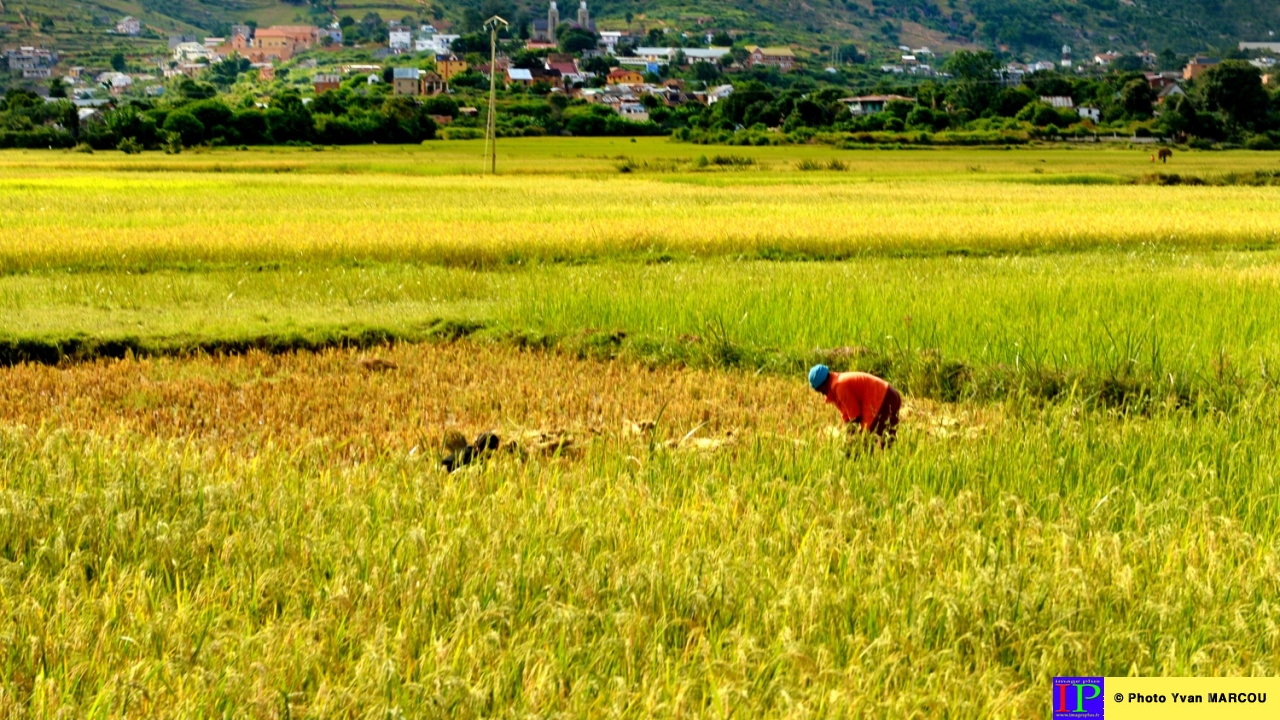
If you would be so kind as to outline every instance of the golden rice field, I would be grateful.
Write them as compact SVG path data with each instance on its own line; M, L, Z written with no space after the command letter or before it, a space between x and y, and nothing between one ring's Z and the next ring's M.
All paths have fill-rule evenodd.
M826 156L851 159L848 171L803 172L777 158L778 148L759 149L760 164L698 171L688 157L716 150L648 140L642 151L682 150L686 162L623 174L604 160L554 158L562 174L543 173L527 158L501 178L413 173L417 166L434 167L437 149L390 154L399 165L378 165L384 154L350 151L256 153L259 164L236 163L241 153L222 150L213 166L204 157L124 160L116 155L104 171L96 155L0 153L0 190L8 200L0 212L0 268L16 271L52 267L124 266L142 269L193 263L257 263L289 260L403 262L474 266L636 255L847 258L870 254L1054 252L1101 248L1250 248L1275 246L1280 219L1272 188L1115 185L1153 171L1142 151L1094 151L1109 163L1076 161L1085 151L903 151L912 158L880 171L875 162L890 151L824 151ZM1214 177L1226 170L1216 152L1181 155L1168 170ZM1235 164L1233 172L1280 170L1263 152ZM750 158L753 148L729 148L726 153ZM349 160L349 165L324 164L330 154ZM313 155L322 158L312 172L301 172ZM444 168L463 169L445 159Z
M429 143L423 147L151 154L0 153L0 629L0 717L451 717L1043 717L1053 675L1274 675L1280 672L1280 408L1275 380L1280 354L1279 188L1228 183L1272 171L1280 157L1262 152L1177 153L1167 169L1219 184L1169 187L1131 182L1153 169L1140 149L832 150L828 148L715 148L642 140L501 142L503 175L480 177L476 143ZM847 436L801 373L815 359L882 373L907 394L899 443L883 453ZM489 431L503 440L492 456L450 475L439 464L451 441ZM799 164L836 159L843 170L805 171Z

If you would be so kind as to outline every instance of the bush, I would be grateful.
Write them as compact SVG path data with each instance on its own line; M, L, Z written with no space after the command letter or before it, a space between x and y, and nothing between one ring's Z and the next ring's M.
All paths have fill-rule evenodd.
M127 155L139 154L143 152L143 147L138 141L131 137L126 137L120 141L116 149Z
M88 143L82 142L75 146L74 151L79 153L90 154L94 154L94 149Z
M483 132L480 128L460 127L454 127L450 126L445 128L441 134L444 140L466 140L479 139L485 137Z
M1254 135L1246 140L1245 145L1246 149L1253 150L1268 151L1277 149L1277 144L1271 138L1266 135Z

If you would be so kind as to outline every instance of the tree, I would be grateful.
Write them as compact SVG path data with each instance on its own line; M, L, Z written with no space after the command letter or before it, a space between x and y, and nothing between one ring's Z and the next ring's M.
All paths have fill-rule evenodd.
M1212 67L1204 74L1201 88L1208 110L1221 112L1230 124L1236 126L1251 126L1265 119L1268 110L1269 98L1261 82L1261 72L1247 62L1238 60L1228 60Z
M1113 71L1122 72L1134 72L1143 70L1143 61L1137 55L1124 55L1111 62L1110 67Z
M610 64L605 58L596 56L589 59L582 65L583 72L599 75L607 75L612 69Z
M125 57L122 52L116 51L110 58L110 65L113 70L117 72L124 72L127 66Z
M944 62L941 70L952 75L953 81L949 87L948 98L951 105L957 109L967 111L973 115L979 115L990 106L998 91L996 72L999 68L999 64L992 52L960 50L955 53Z
M725 47L730 47L733 43L732 37L727 33L723 31L720 31L713 35L711 42L712 46Z
M1159 69L1163 71L1172 71L1182 69L1185 65L1186 58L1178 55L1175 51L1170 48L1164 48L1157 55L1157 64Z
M63 79L59 77L51 80L49 84L49 98L67 98L67 88Z
M557 35L559 46L562 52L569 53L578 53L593 49L599 44L596 34L588 30L580 28L571 28L562 33Z
M196 117L186 110L179 110L168 114L162 126L164 130L176 136L183 146L190 147L200 144L203 140L205 127Z
M630 28L634 18L633 13L627 10L624 17L628 28Z
M1120 92L1119 103L1124 112L1129 118L1138 119L1150 118L1153 113L1153 105L1155 98L1155 91L1151 89L1150 84L1143 78L1135 78L1124 85Z
M692 64L692 71L694 79L707 83L714 82L719 79L721 74L719 68L711 62L699 61Z
M837 49L837 58L840 63L855 64L864 62L865 57L854 44L842 44Z

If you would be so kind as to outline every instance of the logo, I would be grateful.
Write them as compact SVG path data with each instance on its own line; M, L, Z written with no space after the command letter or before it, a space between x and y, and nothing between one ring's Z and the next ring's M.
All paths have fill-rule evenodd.
M1104 677L1054 677L1053 682L1053 712L1052 716L1054 720L1083 720L1104 718Z

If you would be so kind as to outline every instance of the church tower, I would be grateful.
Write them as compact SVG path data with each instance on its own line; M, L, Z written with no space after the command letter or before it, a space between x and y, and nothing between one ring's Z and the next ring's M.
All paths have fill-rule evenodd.
M586 0L580 0L580 5L577 14L577 25L583 29L590 29L590 18Z
M555 0L551 0L548 12L548 24L547 31L548 41L553 43L556 42L556 31L557 27L560 23L560 19L559 14Z

